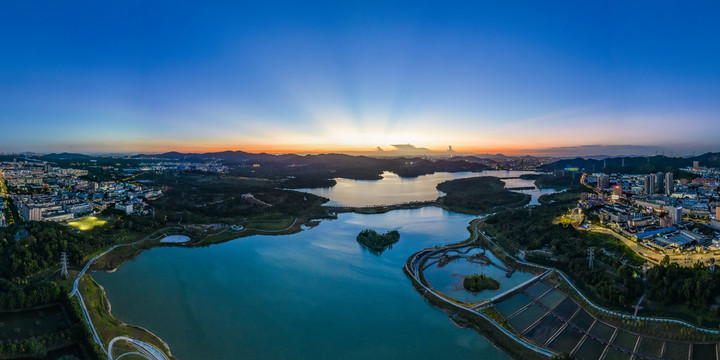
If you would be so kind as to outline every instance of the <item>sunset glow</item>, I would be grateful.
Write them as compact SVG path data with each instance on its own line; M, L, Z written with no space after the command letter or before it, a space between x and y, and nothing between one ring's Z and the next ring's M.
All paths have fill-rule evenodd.
M95 153L234 150L276 152L374 151L400 142L443 152L450 145L459 152L542 153L548 149L591 145L644 147L644 152L673 151L679 154L709 150L717 146L720 82L717 22L710 18L713 11L691 12L681 7L629 6L605 15L601 5L581 4L550 5L530 3L523 6L470 4L448 7L432 2L393 3L377 2L272 5L262 3L199 7L189 4L148 5L144 2L125 2L103 10L103 17L96 16L99 10L79 4L49 4L41 16L23 16L35 11L22 2L2 5L0 29L10 35L0 40L4 55L0 56L0 122L14 136L0 143L0 151L77 152ZM667 23L679 24L667 32Z

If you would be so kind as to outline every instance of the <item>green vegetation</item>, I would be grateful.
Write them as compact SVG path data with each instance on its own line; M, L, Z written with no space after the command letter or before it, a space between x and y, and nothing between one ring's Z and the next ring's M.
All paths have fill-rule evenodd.
M678 169L671 171L673 172L673 176L675 180L679 181L683 179L688 180L686 181L691 181L695 179L699 178L702 176L695 174L691 173Z
M20 311L0 312L0 358L45 358L50 351L54 354L53 359L57 356L70 353L85 354L82 358L97 360L107 358L92 341L90 333L85 324L76 302L67 297L63 290L60 302Z
M21 308L27 308L61 300L65 295L63 290L59 288L57 284L53 282L43 282L41 283L33 282L26 285L27 281L17 281L21 284L4 279L0 279L0 310L11 310Z
M567 173L567 174L560 176L541 174L524 174L519 176L519 178L529 180L535 180L534 184L539 188L566 188L574 185L578 185L580 180L580 174Z
M384 234L379 234L375 231L371 229L365 229L360 232L357 237L358 242L373 252L378 254L381 253L387 249L392 247L392 244L396 243L399 240L400 236L399 232L395 230L390 231Z
M655 266L646 272L648 279L647 283L648 306L650 310L661 315L678 317L705 326L711 326L715 329L720 323L720 308L717 303L720 292L720 272L711 273L709 268L700 262L692 267L682 267L675 263L664 262L663 266Z
M149 343L153 345L167 354L169 352L164 343L153 334L144 329L137 327L125 324L115 318L110 314L108 306L109 303L103 290L91 277L87 276L82 278L79 288L85 300L86 307L101 340L107 345L112 339L118 336L126 336Z
M0 359L5 355L29 355L42 357L49 348L59 348L67 346L71 343L68 339L72 334L61 306L55 304L22 311L0 312Z
M714 167L720 167L720 153L706 153L704 154L688 158L682 157L669 157L662 155L658 155L647 157L643 156L631 157L617 157L600 160L583 158L567 159L560 160L550 164L543 165L541 169L545 171L560 170L570 167L574 167L591 172L618 173L627 174L643 174L661 172L673 172L678 169L692 166L693 161L699 161L701 166ZM678 179L677 172L675 178Z
M53 222L30 222L23 225L16 225L0 229L0 277L6 279L25 278L59 265L61 253L66 251L70 265L81 265L88 256L116 243L124 243L141 238L146 231L157 229L164 225L148 217L119 215L114 217L101 228L96 228L78 233L66 226Z
M520 207L526 205L530 200L530 195L510 191L504 188L504 182L494 177L483 176L446 181L437 185L437 189L447 194L437 199L437 203L442 207L451 211L468 214L484 214L498 211L506 209Z
M516 254L518 249L535 250L526 255L529 261L557 268L565 272L573 278L580 289L593 300L608 307L627 309L633 301L641 296L643 291L642 281L635 275L641 272L639 266L644 261L617 239L609 235L580 231L569 225L559 223L555 220L569 208L574 206L583 188L575 186L566 192L542 196L540 202L544 204L529 211L524 209L512 210L496 214L486 219L484 231L494 237L498 244L511 254ZM593 270L588 268L587 254L588 248L594 248L595 261Z
M156 186L163 188L164 196L150 203L155 212L155 217L167 223L200 224L210 224L217 223L250 225L254 222L276 223L291 218L300 218L298 225L313 218L327 217L327 210L320 206L328 200L311 194L279 189L276 187L285 187L284 179L280 181L268 179L217 176L213 174L201 175L183 172L175 174L167 174L154 180ZM270 207L242 198L242 194L250 193L257 199L272 205Z
M469 291L476 293L485 290L496 290L500 288L500 283L494 279L490 277L483 274L476 274L465 277L463 281L463 288Z

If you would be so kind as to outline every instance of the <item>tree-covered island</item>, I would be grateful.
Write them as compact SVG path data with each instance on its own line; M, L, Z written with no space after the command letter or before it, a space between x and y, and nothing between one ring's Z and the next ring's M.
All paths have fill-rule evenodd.
M476 274L465 277L463 281L463 288L474 293L476 293L485 290L496 290L500 288L500 283L494 279L490 277L483 274Z
M360 232L357 237L358 244L359 243L373 252L378 254L381 253L387 249L392 247L392 244L396 243L400 237L398 230L393 230L383 234L379 234L375 231L371 229L365 229Z

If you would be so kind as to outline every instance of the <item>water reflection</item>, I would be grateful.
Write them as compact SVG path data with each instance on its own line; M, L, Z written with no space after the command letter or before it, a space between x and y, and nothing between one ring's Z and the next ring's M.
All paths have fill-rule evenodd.
M534 277L531 273L516 271L507 277L508 270L503 263L490 252L480 248L474 248L466 254L455 252L449 252L442 258L432 263L423 273L425 278L433 288L450 297L463 302L473 303L488 299L504 292ZM501 285L498 290L486 290L475 293L463 289L463 279L467 276L474 274L484 274L498 281Z
M436 189L437 185L444 181L477 176L491 176L503 179L507 188L532 187L532 190L517 190L520 192L528 194L532 197L530 205L538 205L538 199L541 195L555 193L553 189L536 189L533 180L518 179L517 177L523 174L536 174L531 171L514 171L492 170L493 171L448 173L444 172L420 176L415 178L402 178L392 172L384 172L382 180L355 180L340 178L335 179L337 184L330 188L304 189L299 190L331 199L326 205L360 207L382 205L389 205L422 201L432 201L445 194Z
M176 357L183 360L204 359L477 359L480 354L484 359L507 359L506 355L472 330L456 328L443 312L427 303L415 289L402 270L405 260L413 253L424 248L461 241L469 236L466 226L473 217L430 207L419 209L394 211L378 215L340 214L338 220L325 220L312 230L284 236L253 236L203 248L157 248L144 252L135 260L122 266L114 273L98 272L91 274L107 291L114 315L124 322L148 328L168 343ZM401 238L392 248L378 256L362 248L355 239L359 231L369 227L384 232L393 229L400 230Z

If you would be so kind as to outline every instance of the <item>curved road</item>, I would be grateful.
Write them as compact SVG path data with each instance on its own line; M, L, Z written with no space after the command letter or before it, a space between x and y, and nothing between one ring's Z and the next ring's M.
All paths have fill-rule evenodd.
M469 245L478 240L479 231L478 227L480 223L478 220L471 228L471 236L468 240L457 244L453 244L424 250L414 254L406 263L405 267L406 273L414 279L425 291L425 293L431 293L438 299L450 305L450 306L459 308L472 313L482 318L487 321L508 337L514 340L520 345L530 350L548 357L556 355L554 352L535 345L527 341L523 338L517 336L498 324L492 319L479 311L491 303L486 301L482 303L473 305L469 307L449 300L442 295L436 292L422 281L420 275L420 267L424 259L434 253L451 249L461 248ZM529 281L534 281L534 278ZM514 288L509 291L514 291Z
M108 356L108 360L116 360L126 355L133 354L138 355L150 360L168 360L164 353L151 344L146 343L142 341L134 339L124 336L120 336L112 339L109 344L107 350ZM121 354L121 355L115 358L112 357L112 351L113 345L118 341L125 341L135 348L138 351L134 352Z
M108 360L115 360L127 355L133 354L141 356L149 360L169 360L169 358L161 351L151 344L146 343L142 341L123 336L116 337L110 341L106 350L96 330L88 312L81 294L78 288L79 282L83 276L95 260L120 247L135 245L143 241L149 240L152 234L133 243L115 245L92 258L82 269L73 283L73 290L68 294L70 297L77 296L79 303L87 324L91 331L94 340L108 356ZM117 340L122 340L131 344L137 351L135 352L121 354L116 358L112 358L112 346ZM155 232L154 234L165 229L162 229Z

